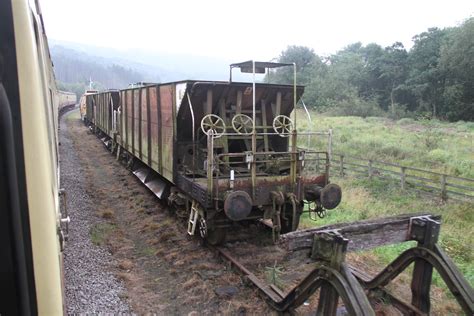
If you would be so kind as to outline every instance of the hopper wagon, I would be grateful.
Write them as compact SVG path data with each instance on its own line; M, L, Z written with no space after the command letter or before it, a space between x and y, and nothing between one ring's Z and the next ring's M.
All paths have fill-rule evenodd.
M271 223L274 233L279 234L297 229L300 217L306 205L321 214L327 209L333 209L339 204L341 197L341 188L329 182L330 148L318 151L300 147L310 137L321 137L320 133L312 132L298 133L296 127L296 105L304 93L304 86L248 82L236 82L232 80L232 69L239 68L245 72L261 73L269 69L295 65L289 64L248 61L230 65L230 81L199 81L191 80L157 84L145 84L122 90L111 90L85 95L85 121L103 140L111 150L124 159L137 177L161 199L167 200L178 215L187 218L188 233L193 235L197 232L211 243L221 243L224 239L229 227L257 220L264 220Z

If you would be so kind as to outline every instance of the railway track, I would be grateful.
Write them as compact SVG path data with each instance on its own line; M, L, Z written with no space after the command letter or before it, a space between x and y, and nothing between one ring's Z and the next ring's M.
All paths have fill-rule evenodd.
M319 291L319 298L314 305L318 315L334 315L343 308L349 315L375 315L376 310L387 303L404 315L425 315L429 313L431 277L434 268L438 271L466 314L474 314L474 297L473 290L452 262L436 244L440 225L440 217L429 214L410 214L389 218L355 223L334 225L320 228L294 232L282 236L277 246L271 243L271 233L250 234L253 238L235 239L222 246L205 245L233 266L244 278L250 284L257 288L261 295L272 308L279 312L293 312L301 305L308 301L315 292ZM419 244L403 253L376 276L372 277L345 262L351 251L370 249L378 246L402 242L414 239ZM412 294L410 303L393 295L386 289L386 285L403 271L411 263L415 264L411 286ZM267 273L273 274L273 282L264 281L268 278ZM108 142L103 138L106 147Z

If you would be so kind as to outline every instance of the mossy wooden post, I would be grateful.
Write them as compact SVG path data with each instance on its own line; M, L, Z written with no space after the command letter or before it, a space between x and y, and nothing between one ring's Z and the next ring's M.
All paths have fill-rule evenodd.
M320 157L319 153L320 152L316 153L316 173L319 174L320 170Z
M401 166L400 169L401 167L401 189L404 190L405 190L406 182L405 177L406 179L406 167Z
M340 296L344 302L349 315L365 315L370 316L375 314L363 289L350 270L345 262L345 258L350 240L334 230L314 234L311 254L311 258L316 261L316 265L319 275L323 281L320 288L319 301L316 313L317 316L334 316L338 314L337 309Z
M337 271L341 271L341 264L345 261L345 257L349 240L336 233L323 233L319 234L315 234L312 251L311 258L319 262L324 262L324 265ZM319 302L316 315L320 316L327 315L336 315L339 298L339 295L335 287L334 287L328 282L324 282L320 290Z
M343 177L344 177L344 155L340 155L340 176Z
M447 177L444 173L441 177L441 198L442 200L446 200L448 199L446 187L447 179Z
M423 259L416 259L414 263L411 286L412 296L411 304L424 313L429 314L430 312L430 289L432 281L433 265L429 262ZM422 218L413 220L411 224L412 226L413 233L415 237L414 239L418 241L418 247L423 247L433 251L438 240L440 229L440 222L431 219Z

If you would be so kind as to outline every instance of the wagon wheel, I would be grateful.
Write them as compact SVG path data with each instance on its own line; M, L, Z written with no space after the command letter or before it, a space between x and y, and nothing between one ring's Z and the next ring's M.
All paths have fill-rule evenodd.
M206 114L201 121L201 128L204 133L204 134L209 135L212 131L212 135L216 138L218 138L222 136L225 131L226 127L224 122L223 119L218 116L214 114Z
M237 114L233 117L232 122L232 126L235 132L239 133L237 134L249 135L252 133L253 129L253 122L252 118L244 114Z
M274 118L273 123L273 128L277 134L282 137L289 137L293 129L293 121L287 116L283 115L279 115Z
M200 235L202 238L206 238L208 235L208 231L207 224L206 220L202 217L200 217L199 224L199 231Z

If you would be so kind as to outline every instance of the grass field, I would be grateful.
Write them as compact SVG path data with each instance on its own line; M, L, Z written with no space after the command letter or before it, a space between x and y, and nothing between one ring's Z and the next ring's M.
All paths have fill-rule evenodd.
M313 125L303 121L304 113L299 113L299 130L318 130L333 129L333 152L364 158L392 162L474 179L474 123L452 123L405 120L395 121L384 118L336 117L324 117L312 113ZM437 198L408 190L402 191L398 183L384 180L352 177L333 177L331 181L342 186L343 200L335 210L329 211L326 217L315 222L305 216L302 221L302 227L317 226L415 212L430 212L442 215L442 225L439 243L461 270L470 283L474 286L474 203L444 202ZM376 265L385 266L411 245L400 244L380 248L360 255L365 259L372 258ZM434 284L443 295L434 298L434 304L440 312L455 313L456 309L452 309L456 304L440 277L435 273ZM323 142L313 142L313 146L321 145Z
M356 117L327 117L312 113L312 125L308 123L304 112L298 112L298 130L322 130L333 129L333 152L364 158L398 163L408 166L423 168L442 173L446 173L455 176L474 178L474 122L466 122L448 123L437 121L415 121L411 119L403 119L396 121L385 118L370 117L366 118ZM312 146L317 146L318 142L314 141Z

